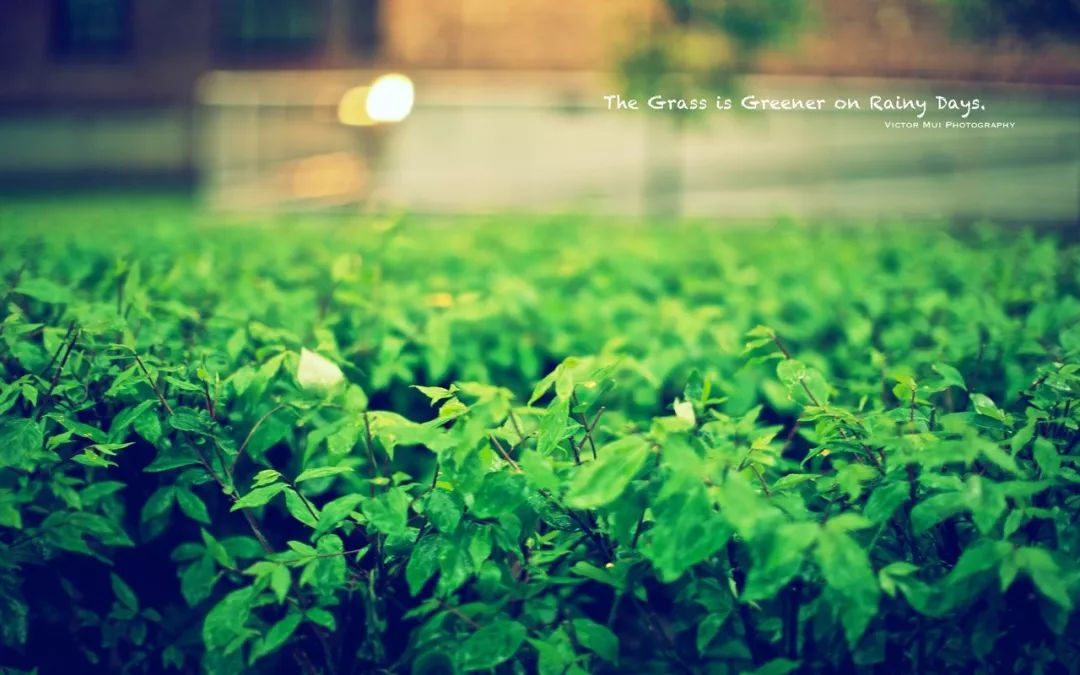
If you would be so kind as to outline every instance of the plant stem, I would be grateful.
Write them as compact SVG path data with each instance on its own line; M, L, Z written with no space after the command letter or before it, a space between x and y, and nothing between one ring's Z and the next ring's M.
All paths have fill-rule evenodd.
M513 468L518 473L522 473L522 469L512 458L495 436L489 434L489 438L496 449L499 453Z
M378 477L379 469L377 465L375 456L368 412L365 409L363 416L365 435L365 446L369 464L369 474L370 478L369 487L369 495L374 498L376 488L374 480Z
M157 384L151 376L147 368L137 353L132 349L132 354L136 363L141 370L147 382L151 386L159 401L170 416L174 414L173 410L165 398Z

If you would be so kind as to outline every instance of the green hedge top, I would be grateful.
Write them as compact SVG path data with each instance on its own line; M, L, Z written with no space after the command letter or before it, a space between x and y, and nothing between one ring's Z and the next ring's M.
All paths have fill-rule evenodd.
M690 224L650 227L581 222L289 221L265 227L126 218L81 234L68 216L43 226L24 213L0 233L0 375L0 662L16 670L271 672L658 672L982 671L1063 672L1077 662L1079 428L1080 255L1056 237L994 230L772 228L734 231ZM64 650L54 649L57 632L71 638Z

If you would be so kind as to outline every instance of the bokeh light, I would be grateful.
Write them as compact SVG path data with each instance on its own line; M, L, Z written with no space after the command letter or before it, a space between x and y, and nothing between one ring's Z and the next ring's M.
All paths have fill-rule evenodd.
M395 73L383 75L375 80L367 93L366 104L366 115L376 122L399 122L405 119L412 110L415 98L414 84L407 76Z
M351 126L369 126L376 123L367 112L367 103L370 87L366 86L358 86L347 90L340 100L338 106L338 120L343 124Z

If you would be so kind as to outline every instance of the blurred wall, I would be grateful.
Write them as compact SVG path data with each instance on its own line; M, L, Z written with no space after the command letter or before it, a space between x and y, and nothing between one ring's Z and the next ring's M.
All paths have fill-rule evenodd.
M752 76L742 84L760 97L866 98L882 92L932 100L935 95L982 99L988 108L975 119L1015 123L1010 129L950 129L943 123L959 115L930 111L924 119L941 127L895 130L885 122L914 120L913 115L875 112L709 112L687 115L678 127L669 111L607 111L601 97L612 86L608 75L583 71L533 71L447 70L411 71L417 90L416 107L404 122L382 126L345 126L338 121L337 101L348 87L371 80L375 72L341 70L315 73L218 71L200 87L200 176L204 195L213 206L234 209L311 209L346 205L428 212L580 212L671 217L678 214L724 219L770 219L785 213L804 218L992 220L1029 223L1080 223L1080 92L1073 88L951 83L934 81Z

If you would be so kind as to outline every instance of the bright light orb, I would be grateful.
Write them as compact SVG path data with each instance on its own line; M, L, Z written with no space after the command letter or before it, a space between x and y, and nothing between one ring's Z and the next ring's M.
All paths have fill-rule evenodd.
M340 100L338 107L338 119L343 124L351 126L369 126L376 123L366 112L366 103L370 88L366 86L358 86L347 90Z
M366 105L366 111L369 118L375 122L386 123L400 122L408 116L413 108L415 96L414 86L412 82L407 76L400 74L387 74L379 77L373 82L367 92Z

